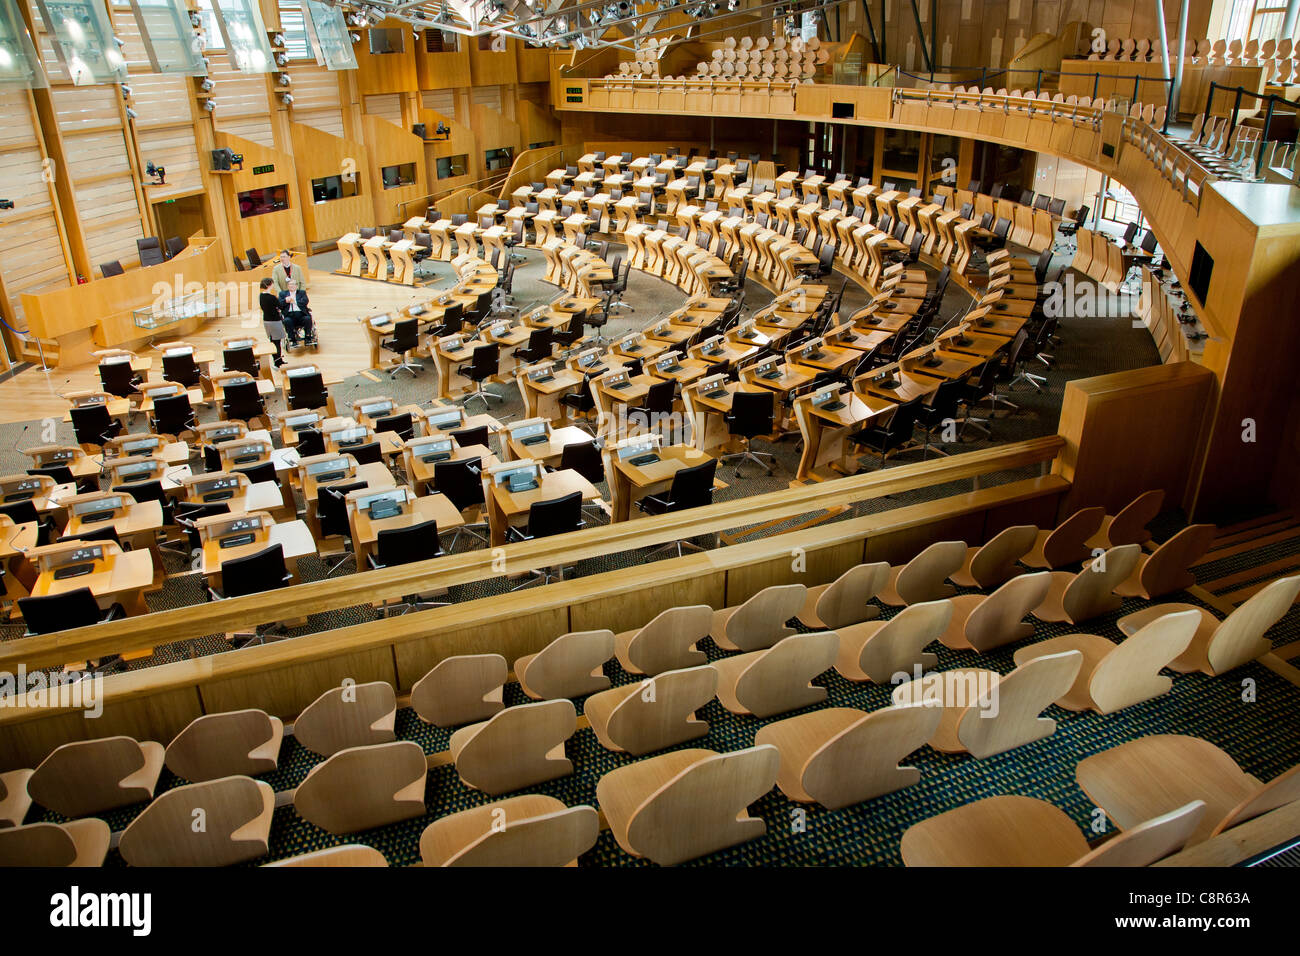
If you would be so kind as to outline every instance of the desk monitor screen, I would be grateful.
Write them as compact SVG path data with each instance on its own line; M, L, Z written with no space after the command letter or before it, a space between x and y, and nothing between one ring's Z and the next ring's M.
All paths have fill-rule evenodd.
M368 403L359 406L360 413L369 417L373 417L391 412L394 407L394 402L391 400L383 400L381 401Z
M554 373L552 367L543 367L532 369L529 373L529 380L535 382L546 382L554 379Z
M673 372L680 368L676 355L671 355L659 361L657 365L658 370L662 372Z
M167 357L178 357L193 354L193 348L189 346L182 346L184 347L169 348L165 350L164 355Z
M834 406L837 392L837 389L825 389L813 396L812 403L814 407L823 407L830 408ZM842 403L838 404L842 407Z
M330 437L339 447L364 443L369 434L369 430L363 426L358 427L348 428L333 433Z
M100 393L77 400L76 407L80 408L90 406L102 404L106 403L106 397Z
M411 454L427 463L448 460L451 456L454 442L449 438L441 439L435 438L411 446Z
M77 449L67 448L57 449L49 453L46 457L46 461L67 461L73 459Z
M496 485L504 485L512 493L529 490L538 487L537 472L537 467L534 462L529 464L513 468L504 469L495 473L494 477Z
M319 419L319 415L313 411L305 414L285 417L284 423L290 428L295 431L300 431L310 427L318 423Z
M145 389L146 393L151 397L167 397L179 393L181 389L180 385L170 384Z
M243 464L258 460L267 452L267 448L265 444L261 443L244 444L238 448L230 450L229 455L235 463Z
M154 472L158 466L158 462L151 460L118 465L117 472L119 479L132 480L140 480Z
M145 438L135 438L129 441L123 441L121 447L123 455L132 455L140 453L140 451L151 451L162 444L162 440L154 434Z
M534 422L518 423L510 429L510 437L526 444L533 444L545 439L547 435L547 423L543 421Z
M339 472L346 476L350 466L347 458L341 457L336 458L324 459L306 464L306 475L317 478L317 480L327 480L320 476L331 473Z
M122 506L122 496L110 496L89 501L75 502L72 507L72 514L88 521L99 520L112 516L115 511Z
M460 408L453 408L442 411L436 411L430 412L426 419L429 426L441 430L446 430L460 425L463 421L464 410Z
M720 337L714 337L704 344L702 351L704 354L717 355L723 353L723 346Z
M319 370L314 366L304 366L288 370L287 377L292 378L300 378L318 374Z
M209 443L215 443L223 440L236 439L241 436L241 428L237 424L211 429L206 432L206 437Z
M667 336L671 334L671 323L667 320L666 320L659 323L655 328L655 334L662 336Z
M61 566L81 562L93 562L104 558L104 549L102 545L82 547L52 557L51 560Z
M387 314L380 314L382 315L373 316L368 320L369 324L372 328L378 328L389 324L390 320L390 316Z
M626 460L639 457L655 451L659 444L659 436L647 435L629 441L617 450L619 460Z
M372 520L378 520L400 514L403 506L408 499L408 493L406 488L400 487L360 496L354 500L358 511L366 511Z
M99 364L103 366L117 365L131 362L131 356L127 355L115 355L103 358Z
M748 340L756 338L758 334L754 326L754 320L749 320L737 327L737 333L740 338Z
M250 339L239 339L226 342L225 348L230 349L250 348L254 346L254 340Z
M633 333L626 336L619 341L619 347L626 351L637 351L640 347L640 337L638 333Z
M577 364L582 368L589 368L594 365L598 357L597 352L593 351L582 354L578 357Z
M29 498L42 487L42 483L40 479L34 477L20 480L7 488L6 492L6 496L9 500L13 500L20 495L25 498Z
M451 335L443 338L439 341L439 345L442 350L448 352L456 352L461 350L463 346L463 336L459 335Z
M802 348L800 354L803 359L815 359L821 356L821 345L820 341L815 341L807 345Z
M425 305L413 305L406 310L411 317L417 317L426 313L427 309Z
M492 335L499 337L504 336L510 329L510 324L507 322L499 322L492 326Z
M704 395L711 398L718 397L725 393L725 375L716 375L703 380L700 384L699 391Z
M260 516L245 516L236 518L223 526L220 534L223 536L227 534L238 532L242 532L259 529L262 525L262 520Z
M781 377L774 361L767 361L757 366L755 370L755 375L760 378L767 379L773 379Z

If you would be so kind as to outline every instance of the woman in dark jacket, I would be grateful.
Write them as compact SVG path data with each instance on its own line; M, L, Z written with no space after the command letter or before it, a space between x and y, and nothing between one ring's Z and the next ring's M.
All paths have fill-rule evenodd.
M281 343L285 336L286 332L281 314L279 301L274 291L272 291L273 281L269 278L261 280L259 302L263 317L264 329L275 349L275 355L274 364L278 367L284 364Z

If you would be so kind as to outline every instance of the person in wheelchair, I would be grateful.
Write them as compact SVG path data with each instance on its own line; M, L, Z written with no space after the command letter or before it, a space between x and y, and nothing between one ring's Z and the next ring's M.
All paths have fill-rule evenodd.
M301 345L317 345L316 332L306 291L298 288L297 280L291 278L287 281L286 289L279 294L279 302L285 328L288 334L290 347L297 347Z

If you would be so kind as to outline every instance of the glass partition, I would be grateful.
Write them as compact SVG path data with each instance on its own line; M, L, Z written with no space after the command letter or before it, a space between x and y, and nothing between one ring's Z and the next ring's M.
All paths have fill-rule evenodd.
M131 7L140 29L144 46L154 72L190 75L203 75L202 53L197 41L184 0L131 0Z
M127 65L114 36L105 5L87 0L37 0L37 6L47 31L53 36L55 52L75 85L87 85L125 82L127 78Z

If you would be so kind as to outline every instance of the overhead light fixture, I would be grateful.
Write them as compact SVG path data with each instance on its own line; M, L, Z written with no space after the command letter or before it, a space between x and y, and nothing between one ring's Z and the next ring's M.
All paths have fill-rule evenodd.
M205 78L200 85L201 90L206 93L212 91L215 86L214 82L209 78Z
M216 98L208 98L204 103L205 109L209 112L215 111L217 104Z
M127 84L121 84L121 92L124 100L129 99L132 94L132 87Z
M287 105L291 105L294 101L293 94L286 92L280 94L280 98L283 104Z
M132 107L127 107L125 110L127 116L132 120L138 119L138 114Z
M280 73L278 76L278 82L280 86L287 87L291 85L291 77L286 73Z

